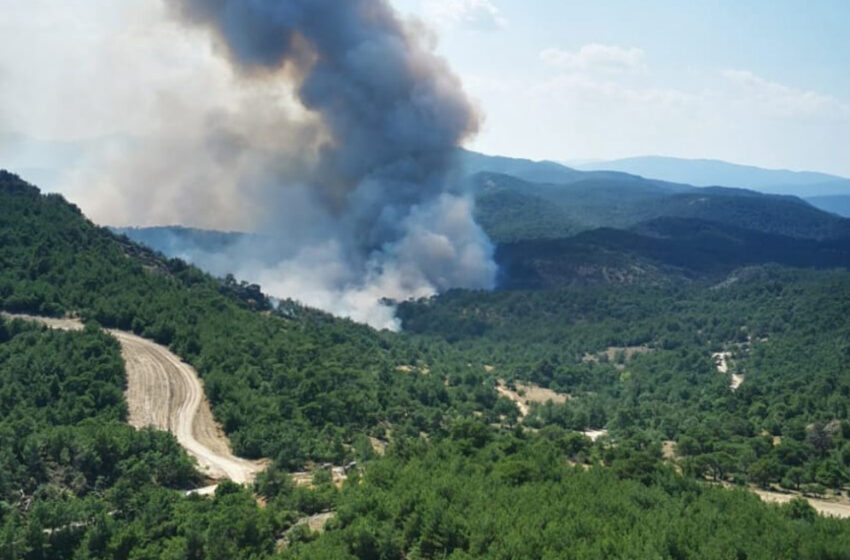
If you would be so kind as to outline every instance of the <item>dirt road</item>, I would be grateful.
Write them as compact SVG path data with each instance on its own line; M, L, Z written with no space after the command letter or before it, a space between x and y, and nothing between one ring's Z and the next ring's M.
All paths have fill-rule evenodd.
M213 480L231 480L238 483L250 483L265 465L262 461L250 461L233 456L226 437L214 420L200 380L195 370L166 348L151 341L123 331L108 330L119 342L126 365L127 379L126 397L129 409L129 423L136 428L150 426L173 433L182 447L197 461L199 469ZM71 319L55 319L2 313L4 317L35 321L56 329L79 330L84 327L81 322Z
M822 515L841 518L850 518L850 503L845 502L831 501L808 497L804 497L816 511ZM757 489L752 490L765 502L778 503L787 503L800 495Z
M244 460L233 455L226 438L214 420L200 380L194 369L164 347L132 334L120 331L108 331L119 340L126 365L128 380L126 396L130 411L129 422L135 427L151 426L172 432L189 454L195 457L201 470L212 479L228 479L238 483L250 483L263 468L262 463Z
M718 373L725 375L729 373L730 367L729 363L732 356L732 352L722 352L711 354L715 362ZM735 391L742 385L745 380L744 375L735 373L732 373L730 379L730 386L731 390Z

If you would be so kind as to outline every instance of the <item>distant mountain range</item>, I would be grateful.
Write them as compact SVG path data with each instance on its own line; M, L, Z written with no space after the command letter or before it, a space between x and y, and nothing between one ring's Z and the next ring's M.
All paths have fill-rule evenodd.
M639 157L607 161L587 161L569 166L551 161L531 161L526 159L492 156L459 149L459 167L467 178L483 171L511 176L533 183L565 184L590 179L610 181L649 181L656 185L674 188L678 185L702 187L717 186L746 189L771 194L793 195L804 199L820 209L850 218L850 179L823 173L804 171L771 170L707 159L684 159L656 156ZM12 170L49 191L60 192L74 169L107 150L126 149L144 139L118 135L67 142L39 140L18 134L0 133L0 166Z
M737 267L773 263L802 267L850 267L850 220L822 210L795 196L765 194L748 189L720 187L701 187L642 177L619 171L581 171L552 162L541 162L460 152L460 163L467 186L476 198L476 219L496 244L502 289L533 289L575 284L610 283L656 283L677 280L718 282ZM215 257L240 243L259 244L270 241L261 236L170 227L153 228L125 228L118 231L169 256L181 257L217 274L226 274Z
M645 221L663 217L691 218L768 233L810 239L826 239L850 236L850 221L820 210L796 197L761 194L753 191L717 187L699 188L678 185L674 187L643 179L618 180L589 177L565 184L533 183L512 176L482 172L473 177L477 202L477 219L493 239L500 242L539 238L557 238L600 227L629 228Z
M646 156L607 161L599 161L577 165L577 169L588 171L593 170L607 170L624 172L673 182L684 183L696 186L722 186L748 189L771 194L786 194L799 196L804 198L831 195L850 195L850 179L838 176L814 172L765 169L708 159L685 159L657 156Z

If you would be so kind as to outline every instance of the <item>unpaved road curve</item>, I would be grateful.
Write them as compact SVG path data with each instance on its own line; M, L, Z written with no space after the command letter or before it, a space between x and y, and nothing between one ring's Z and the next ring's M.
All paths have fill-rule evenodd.
M822 515L841 518L850 518L850 504L808 497L804 497L816 511ZM754 492L764 501L774 503L785 503L789 502L798 495L755 489Z
M265 466L264 462L241 459L232 454L227 440L220 428L214 421L200 380L195 370L166 348L151 341L123 331L108 330L119 342L126 365L127 379L126 397L129 408L129 424L138 428L149 426L173 433L181 446L196 460L200 469L211 479L220 480L228 479L242 484L251 482ZM71 319L56 319L3 313L3 317L35 321L53 328L65 330L81 330L83 326L81 322Z

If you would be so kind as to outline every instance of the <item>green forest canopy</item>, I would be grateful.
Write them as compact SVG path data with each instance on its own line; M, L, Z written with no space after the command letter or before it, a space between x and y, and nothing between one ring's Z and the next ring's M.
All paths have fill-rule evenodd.
M456 292L399 307L406 334L381 333L286 302L284 312L273 312L255 287L212 278L178 260L166 260L92 224L58 195L44 196L12 175L0 174L0 309L51 315L75 312L91 324L81 333L57 333L19 322L0 322L0 558L411 558L647 558L845 558L849 522L819 518L803 500L782 507L765 505L748 493L706 487L705 477L822 492L846 487L850 454L847 411L848 310L850 274L767 267L746 270L722 286L605 287L534 292ZM216 414L241 455L275 459L254 490L267 505L259 507L251 490L222 484L213 500L184 496L182 491L202 483L171 435L125 426L124 374L117 343L97 329L98 324L134 331L168 346L199 369ZM494 392L496 378L534 382L572 395L564 405L537 405L521 423L515 406ZM311 460L340 462L354 457L362 464L340 493L319 478L315 489L295 489L286 472ZM293 524L301 517L329 509L338 513L319 539ZM715 368L712 353L731 352L733 366L746 380L736 392ZM660 442L675 439L680 473L662 458ZM385 457L374 457L366 435L393 440ZM573 430L603 427L611 434L594 444ZM648 351L630 356L628 346L642 346Z

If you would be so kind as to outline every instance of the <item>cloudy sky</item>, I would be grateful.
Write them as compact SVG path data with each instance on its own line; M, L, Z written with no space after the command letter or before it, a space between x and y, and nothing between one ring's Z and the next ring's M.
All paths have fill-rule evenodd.
M684 2L677 0L584 0L395 0L400 9L427 19L439 32L440 50L463 77L468 89L486 111L487 123L475 146L483 151L561 160L604 159L650 154L714 158L769 167L812 169L850 176L850 3L845 0L711 0Z
M391 0L401 12L432 28L438 51L447 58L486 117L482 131L469 147L490 153L567 161L616 158L648 154L713 158L773 168L809 169L850 176L850 3L845 0L709 0L694 2L667 0ZM165 125L170 116L194 105L233 102L240 94L228 86L227 68L219 62L205 38L166 20L159 2L152 0L0 0L0 134L13 132L45 140L74 140L112 135L144 136Z

